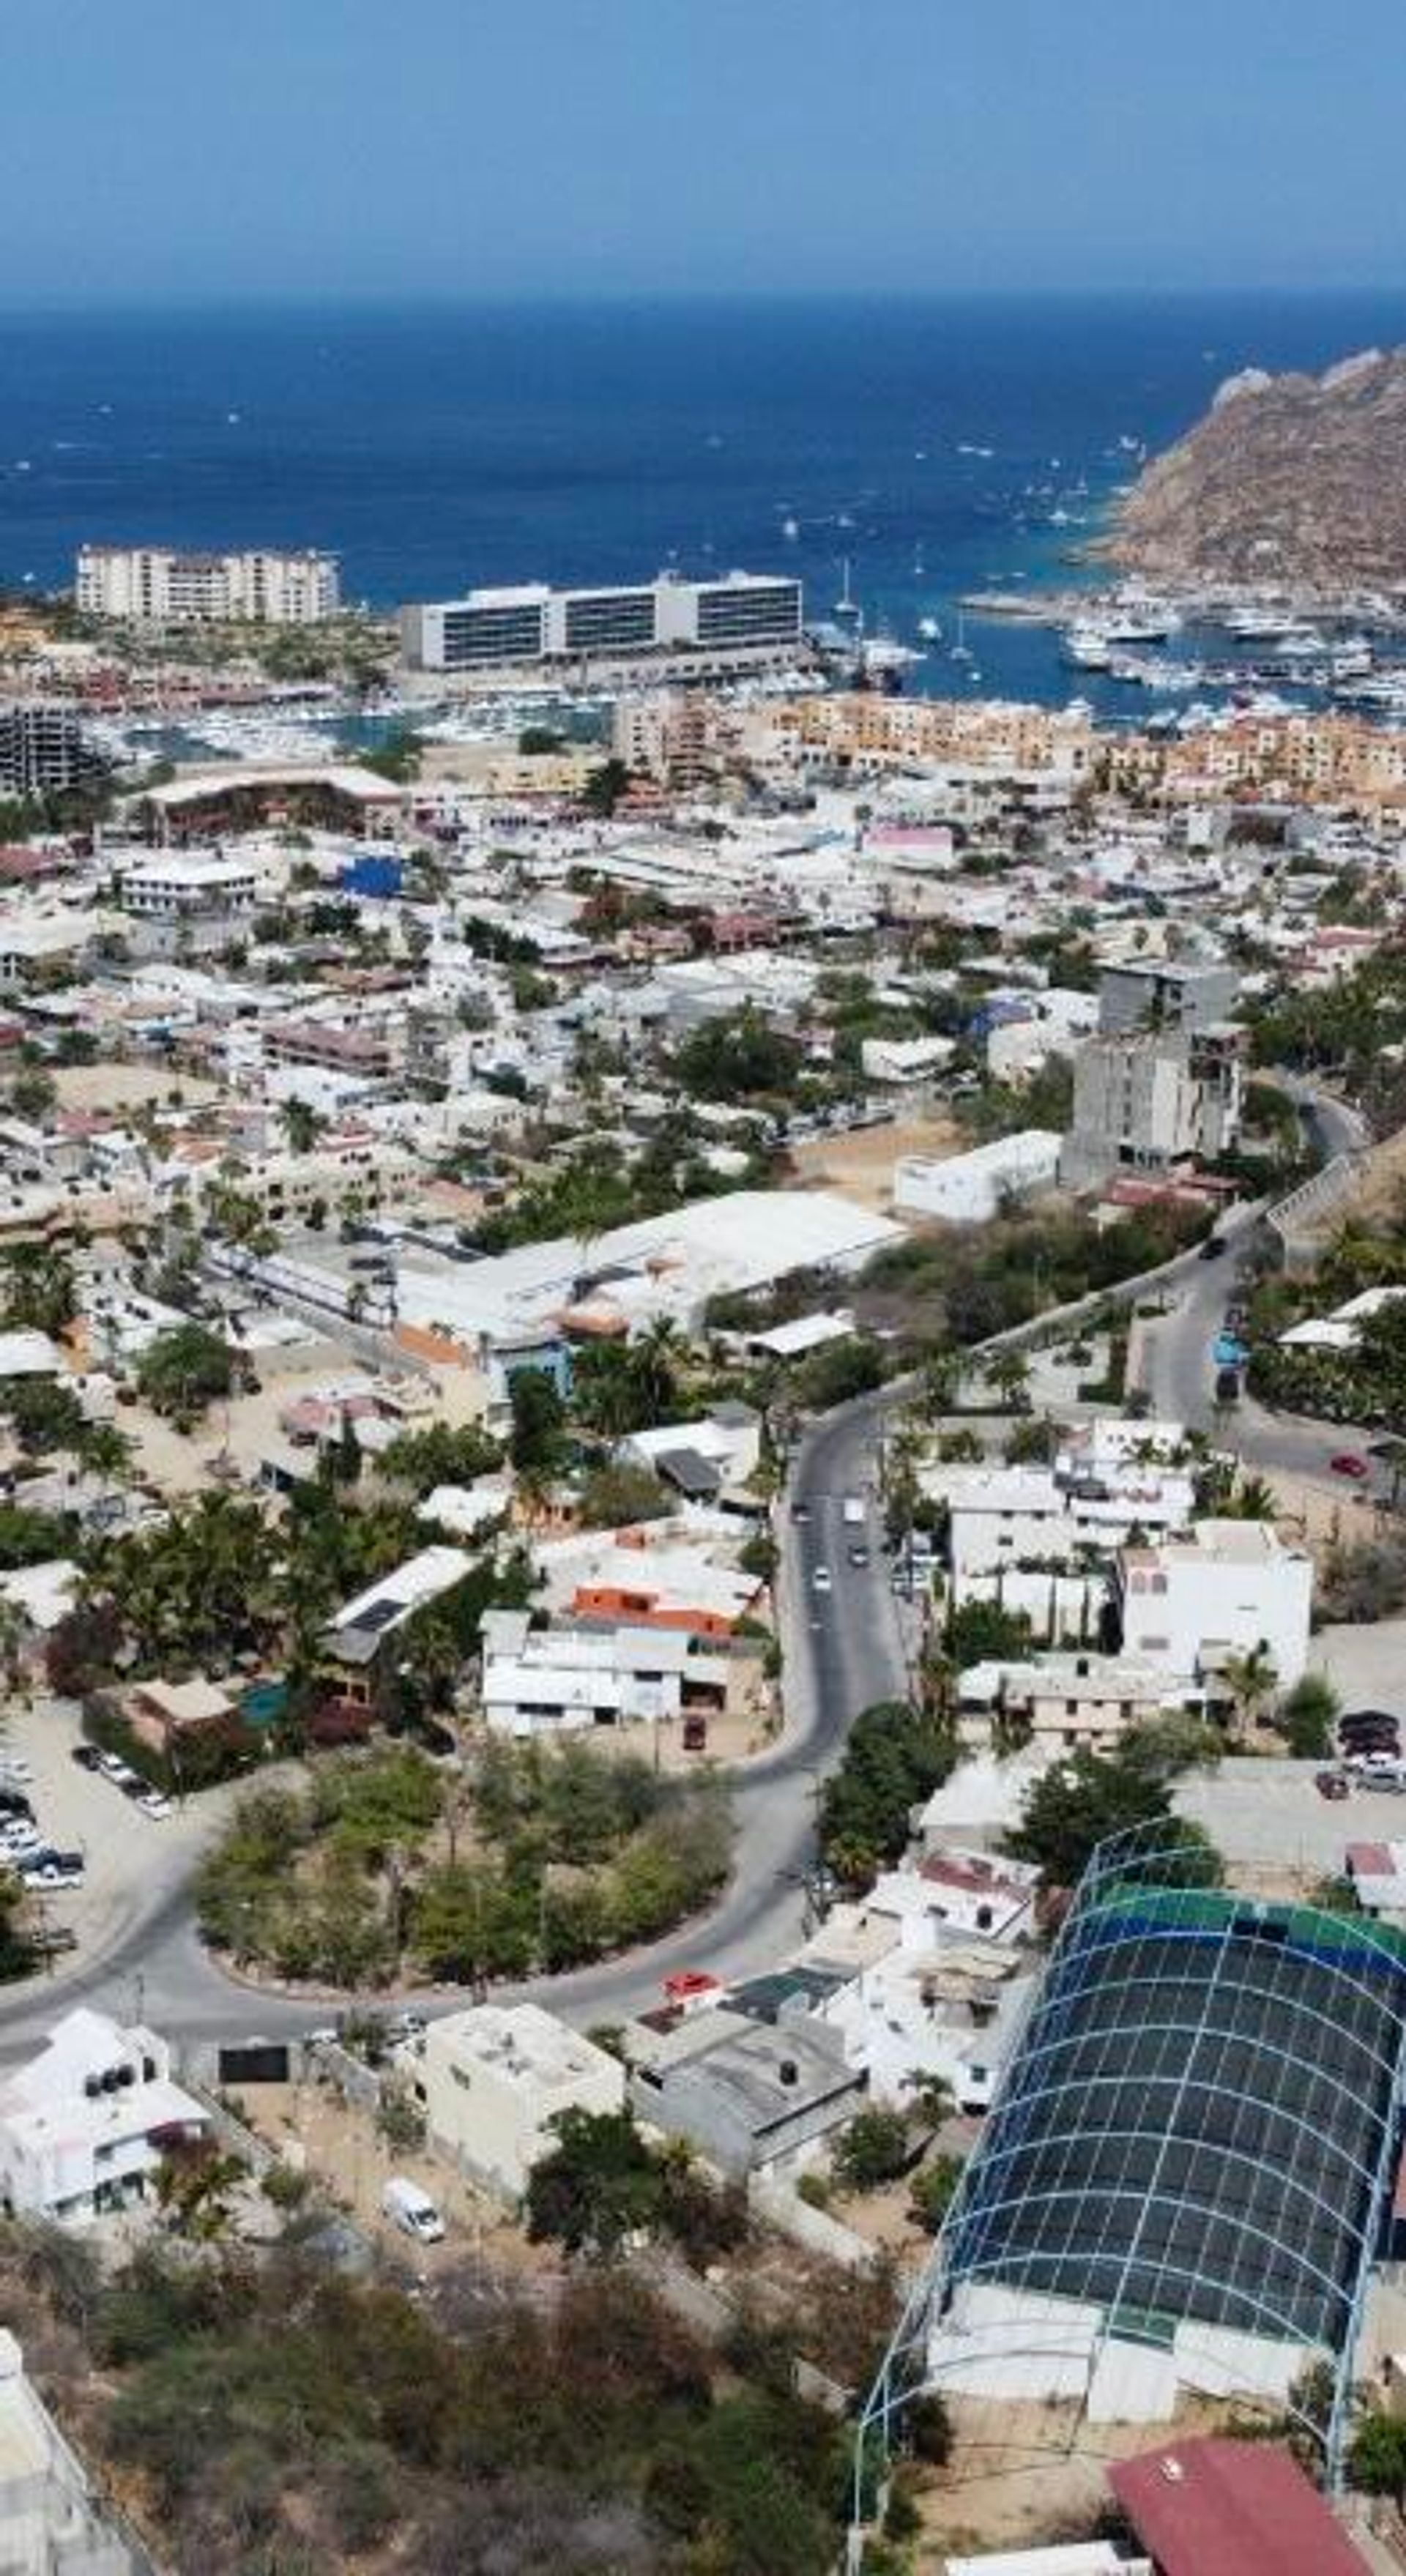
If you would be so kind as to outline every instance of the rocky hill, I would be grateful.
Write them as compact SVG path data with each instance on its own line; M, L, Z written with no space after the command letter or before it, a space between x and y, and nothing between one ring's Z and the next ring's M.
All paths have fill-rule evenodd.
M1102 551L1128 569L1158 577L1307 585L1331 592L1356 584L1406 585L1406 348L1384 353L1373 349L1342 361L1318 377L1248 371L1222 384L1209 411L1185 437L1149 465L1120 506Z

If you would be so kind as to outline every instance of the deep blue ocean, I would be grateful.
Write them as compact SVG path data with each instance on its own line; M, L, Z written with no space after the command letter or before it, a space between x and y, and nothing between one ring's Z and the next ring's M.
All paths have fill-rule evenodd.
M1318 367L1360 346L1406 340L1406 296L1339 296L778 303L12 317L0 323L0 581L66 584L80 540L321 546L342 554L345 595L384 605L488 582L633 580L659 569L792 568L805 578L810 615L829 616L848 561L869 626L913 644L925 616L944 630L908 685L1062 699L1075 690L1049 633L990 623L967 625L979 683L950 663L956 594L971 587L1071 578L1064 558L1086 540L1139 459L1192 422L1221 378L1245 364Z

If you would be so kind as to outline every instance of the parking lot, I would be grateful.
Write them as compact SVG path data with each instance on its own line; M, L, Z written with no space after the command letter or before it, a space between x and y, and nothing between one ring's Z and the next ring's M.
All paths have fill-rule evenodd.
M43 1843L83 1856L82 1885L38 1891L48 1926L73 1932L81 1956L96 1956L150 1911L189 1872L197 1852L217 1826L231 1794L223 1790L172 1808L163 1819L146 1813L105 1775L81 1768L71 1756L82 1735L76 1705L44 1695L31 1703L11 1702L0 1737L0 1765L8 1758L25 1764L29 1776L22 1784Z
M1229 1757L1210 1773L1191 1775L1177 1787L1174 1802L1179 1813L1204 1827L1233 1872L1250 1874L1265 1893L1297 1893L1320 1878L1341 1873L1347 1843L1406 1834L1406 1801L1391 1791L1365 1784L1354 1785L1345 1799L1329 1801L1320 1794L1314 1782L1324 1764L1263 1757Z

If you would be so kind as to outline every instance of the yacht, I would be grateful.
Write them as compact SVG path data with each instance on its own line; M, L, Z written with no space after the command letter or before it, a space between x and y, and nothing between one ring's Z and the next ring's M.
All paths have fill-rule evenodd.
M1180 614L1169 604L1139 594L1115 598L1099 611L1099 621L1110 640L1121 643L1161 642L1180 628Z
M1063 659L1077 667L1103 671L1110 667L1112 636L1104 624L1086 620L1077 620L1061 638Z
M834 605L833 616L849 629L856 631L862 621L862 609L852 595L851 582L851 561L847 556L843 561L843 576L841 596Z

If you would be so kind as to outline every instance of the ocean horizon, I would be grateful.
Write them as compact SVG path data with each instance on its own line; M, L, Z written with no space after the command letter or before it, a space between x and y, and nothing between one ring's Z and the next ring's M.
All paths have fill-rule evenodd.
M983 622L962 637L956 599L968 589L1072 582L1120 487L1201 413L1220 381L1245 366L1319 368L1357 347L1406 340L1406 289L1399 293L1007 294L505 303L182 308L0 313L0 580L10 587L66 587L80 542L322 546L342 556L344 596L382 608L488 583L630 581L663 569L793 571L805 581L809 617L828 617L848 575L870 629L928 649L909 686L1059 700L1077 692L1049 633ZM954 666L954 640L974 658Z

